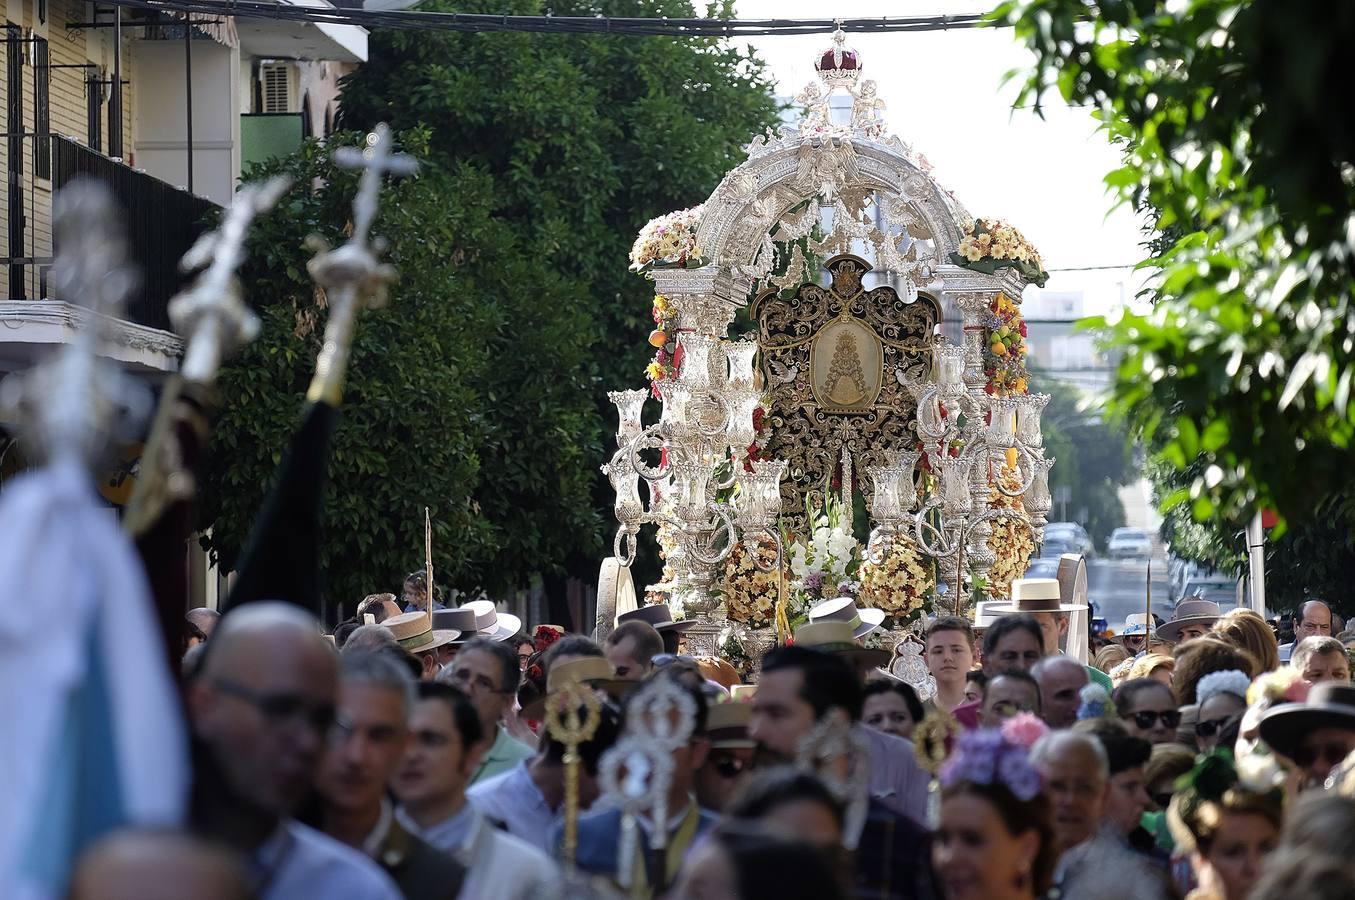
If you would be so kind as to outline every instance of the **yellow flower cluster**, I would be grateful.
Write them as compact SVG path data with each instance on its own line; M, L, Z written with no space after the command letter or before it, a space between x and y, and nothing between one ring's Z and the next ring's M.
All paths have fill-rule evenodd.
M922 608L934 586L933 573L915 544L903 538L896 538L888 555L878 564L866 559L860 567L861 590L859 600L862 607L882 610L888 618L901 619L908 617Z
M1018 520L1004 519L994 520L988 546L998 557L989 572L989 595L995 598L1010 596L1012 581L1023 576L1035 547L1030 529ZM1008 497L994 487L990 493L990 505L994 508L1019 508L1021 497ZM1021 485L1019 472L1012 466L1004 466L998 476L1008 491L1019 489Z
M998 219L982 219L977 221L970 234L963 238L959 246L959 253L973 263L985 258L1013 260L1032 264L1040 268L1040 258L1038 252L1016 228Z
M779 588L778 574L775 570L775 547L761 544L756 553L763 566L771 567L771 571L760 570L754 556L741 542L733 548L724 563L719 588L725 599L727 615L730 621L755 628L770 626L774 620Z
M678 211L653 219L642 228L630 252L631 267L632 271L641 271L652 264L665 264L680 265L700 257L700 252L696 245L696 234L704 207L699 205L692 208Z

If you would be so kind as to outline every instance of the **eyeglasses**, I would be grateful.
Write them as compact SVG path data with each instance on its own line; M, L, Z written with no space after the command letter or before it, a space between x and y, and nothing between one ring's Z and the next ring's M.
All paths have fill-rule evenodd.
M311 704L301 697L293 694L259 692L233 681L218 679L213 682L218 690L236 697L255 707L272 728L303 726L323 736L328 735L336 720L335 706L328 704Z
M1162 711L1144 710L1121 717L1127 720L1131 718L1139 729L1146 730L1153 728L1158 720L1160 719L1164 727L1174 729L1181 723L1181 713L1177 710L1166 710Z
M1325 768L1333 768L1342 763L1351 751L1347 744L1339 742L1333 742L1320 745L1302 745L1295 749L1292 755L1293 762L1301 768L1307 768L1313 765L1320 759Z
M1222 730L1232 717L1225 717L1217 719L1198 721L1195 727L1195 733L1198 737L1205 738L1210 738Z

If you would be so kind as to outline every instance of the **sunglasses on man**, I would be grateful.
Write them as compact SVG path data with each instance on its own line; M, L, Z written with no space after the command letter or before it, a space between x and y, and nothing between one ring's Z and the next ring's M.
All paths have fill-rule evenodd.
M1292 755L1293 762L1299 767L1305 769L1315 764L1320 758L1324 768L1334 768L1342 763L1350 752L1348 745L1340 742L1334 742L1317 745L1302 745L1295 749Z

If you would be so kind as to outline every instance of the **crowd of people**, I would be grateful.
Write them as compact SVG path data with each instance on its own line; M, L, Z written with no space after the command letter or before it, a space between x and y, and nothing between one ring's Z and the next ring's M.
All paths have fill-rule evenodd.
M939 615L920 634L928 677L916 686L889 673L890 652L871 645L876 629L847 598L818 607L789 644L767 651L750 685L725 660L684 654L685 623L659 603L622 614L600 640L547 624L530 629L486 599L446 608L412 575L402 595L374 594L330 635L295 605L248 603L223 616L194 609L185 622L184 697L193 746L191 825L184 831L116 831L83 855L70 891L73 898L429 898L652 897L741 900L848 897L953 900L1040 898L1247 900L1354 897L1355 689L1330 606L1315 599L1298 611L1292 648L1258 614L1185 601L1169 621L1144 617L1080 663L1067 647L1068 609L1041 579L1016 582L1011 604L983 620Z

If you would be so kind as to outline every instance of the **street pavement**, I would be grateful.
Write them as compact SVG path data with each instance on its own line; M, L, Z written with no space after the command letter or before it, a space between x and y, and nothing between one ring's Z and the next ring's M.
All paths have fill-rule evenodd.
M1097 615L1106 619L1109 626L1118 632L1129 613L1144 613L1146 579L1148 571L1148 561L1144 559L1128 560L1112 560L1102 555L1088 561L1088 576L1089 596L1098 610ZM1169 594L1167 566L1165 556L1158 554L1153 557L1151 590L1152 612L1165 619L1169 618L1173 607Z

